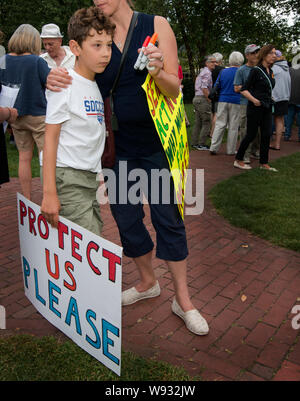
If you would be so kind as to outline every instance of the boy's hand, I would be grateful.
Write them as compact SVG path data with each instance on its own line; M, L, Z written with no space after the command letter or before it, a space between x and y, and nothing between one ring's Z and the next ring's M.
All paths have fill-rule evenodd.
M63 88L67 88L72 82L72 77L71 77L66 69L62 67L57 67L59 68L53 68L48 75L47 79L46 88L50 90L56 92L60 92L62 87Z
M60 208L61 208L59 199L56 194L55 196L44 196L42 201L41 210L42 215L46 218L47 222L50 223L52 227L56 228L58 227L59 213Z

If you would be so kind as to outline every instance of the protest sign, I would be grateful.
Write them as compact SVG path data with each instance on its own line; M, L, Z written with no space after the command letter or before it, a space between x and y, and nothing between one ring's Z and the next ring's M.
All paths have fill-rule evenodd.
M18 211L20 246L24 282L25 294L40 313L51 323L69 337L78 345L114 372L119 375L121 371L121 296L122 268L122 248L96 235L60 216L58 229L52 228L40 212L41 208L18 193Z
M186 178L186 171L189 161L189 152L186 127L185 122L185 114L182 93L175 99L169 98L163 95L155 83L153 78L148 74L145 82L142 86L146 93L150 113L155 125L158 134L168 160L174 183L178 208L183 220L184 218L184 194Z

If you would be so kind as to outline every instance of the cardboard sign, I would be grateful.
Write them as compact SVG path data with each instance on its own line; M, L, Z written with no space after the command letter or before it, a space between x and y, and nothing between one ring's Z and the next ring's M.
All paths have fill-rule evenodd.
M18 193L18 213L21 259L24 281L25 294L35 307L45 318L69 337L79 346L117 374L121 373L121 294L122 272L122 248L96 235L60 216L58 229L52 228L40 212L40 207Z
M168 98L162 94L149 73L143 86L142 86L146 93L150 113L155 125L158 134L168 160L174 183L178 208L183 220L184 218L184 194L186 178L186 172L189 162L189 152L185 119L185 114L182 94L180 93L177 99Z

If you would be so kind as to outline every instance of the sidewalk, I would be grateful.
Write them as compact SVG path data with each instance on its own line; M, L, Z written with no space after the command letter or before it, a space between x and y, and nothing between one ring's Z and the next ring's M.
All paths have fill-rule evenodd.
M161 297L142 301L123 308L123 349L145 357L150 357L184 367L190 375L201 375L204 380L229 381L295 380L300 382L300 331L292 328L292 307L300 302L300 253L277 247L248 233L244 230L233 227L217 214L207 197L208 192L217 182L243 172L233 168L233 156L226 156L223 151L215 157L204 151L192 151L190 155L190 168L200 168L205 170L205 210L202 215L185 217L190 254L188 260L188 280L193 301L210 324L210 332L205 338L189 334L180 318L171 313L171 303L174 293L170 274L162 261L154 258L155 271L162 289ZM7 320L7 330L0 330L0 335L27 333L38 335L54 335L60 332L41 316L24 296L17 227L16 194L20 189L17 179L13 178L9 184L5 184L0 190L0 304L6 308ZM104 206L101 211L104 222L104 237L119 244L119 236L108 206ZM137 284L138 274L132 262L124 256L123 263L123 290ZM271 159L300 151L300 143L293 142L282 142L282 150L278 152L270 150ZM41 187L39 179L33 179L34 192L33 201L37 203L41 202ZM155 233L149 222L149 212L146 206L146 223L153 237Z

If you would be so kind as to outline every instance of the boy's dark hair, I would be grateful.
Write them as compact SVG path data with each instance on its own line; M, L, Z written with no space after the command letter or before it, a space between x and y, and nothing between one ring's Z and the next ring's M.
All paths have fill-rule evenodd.
M89 36L89 33L92 28L96 30L97 33L100 33L104 31L108 34L110 34L113 36L115 29L115 25L110 21L108 17L104 16L102 12L98 7L93 6L88 8L84 8L77 10L69 20L68 29L68 34L69 40L74 40L81 46L82 42Z

